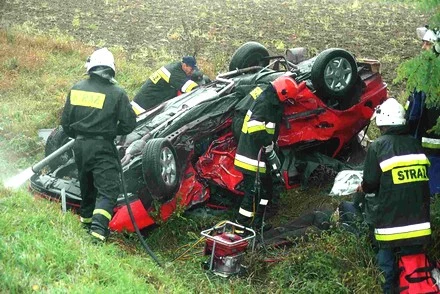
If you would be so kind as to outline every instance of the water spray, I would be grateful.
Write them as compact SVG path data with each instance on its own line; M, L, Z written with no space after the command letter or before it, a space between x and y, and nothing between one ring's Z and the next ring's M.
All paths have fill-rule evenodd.
M42 160L31 167L24 170L18 174L4 181L5 188L12 189L17 189L21 186L28 180L29 180L32 175L39 172L52 160L73 147L74 139L71 139L70 141L46 157Z
M4 181L4 183L3 183L5 188L14 190L17 189L25 183L34 173L31 166L16 175Z

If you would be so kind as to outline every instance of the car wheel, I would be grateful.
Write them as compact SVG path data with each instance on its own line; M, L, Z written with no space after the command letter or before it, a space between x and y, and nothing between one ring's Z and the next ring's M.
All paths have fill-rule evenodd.
M46 142L45 149L45 157L49 156L52 153L70 141L69 137L63 130L62 126L58 126L58 127L54 129L48 137ZM71 149L50 161L48 165L52 171L64 164L68 162L73 156L73 150Z
M346 95L350 91L357 81L357 65L355 59L348 51L342 49L332 48L319 53L312 67L311 74L311 80L314 87L317 92L318 96L328 98L340 98Z
M247 42L241 46L236 50L232 56L229 66L229 70L232 71L237 69L241 69L253 66L266 66L269 64L269 60L264 58L269 56L269 52L263 45L257 42Z
M178 169L178 164L175 150L171 143L166 139L162 138L155 139L152 139L147 141L142 154L142 168L144 180L152 197L157 200L163 203L172 198L174 194L179 186L179 178L177 173Z

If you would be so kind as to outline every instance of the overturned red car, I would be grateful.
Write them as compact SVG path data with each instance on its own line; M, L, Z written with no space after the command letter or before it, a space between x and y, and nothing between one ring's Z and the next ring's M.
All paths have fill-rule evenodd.
M206 203L214 207L219 204L211 203L211 190L225 190L230 197L242 197L241 183L242 175L233 165L237 143L232 133L231 125L237 105L255 86L271 82L284 74L293 77L297 85L297 92L294 99L286 101L277 146L277 152L282 162L282 174L287 189L298 186L298 178L295 165L298 152L318 151L333 158L368 124L376 106L387 98L387 88L380 75L380 63L374 60L356 60L348 51L337 48L327 49L311 59L305 59L304 48L287 49L285 56L271 56L264 46L255 42L248 42L237 49L232 57L228 72L218 75L216 79L190 92L167 101L139 116L137 128L129 135L116 138L115 142L120 154L124 182L110 229L118 231L134 231L123 196L127 196L137 224L140 229L165 221L177 210L187 209L199 203ZM60 200L62 193L71 208L79 207L81 200L77 171L72 150L67 150L49 161L47 166L32 177L30 187L37 194L53 200ZM70 140L58 126L50 135L46 144L46 156L50 155Z

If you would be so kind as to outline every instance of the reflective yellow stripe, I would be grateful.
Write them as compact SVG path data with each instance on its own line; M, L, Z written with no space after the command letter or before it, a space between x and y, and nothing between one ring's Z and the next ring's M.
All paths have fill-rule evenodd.
M92 218L86 218L80 217L80 222L83 223L88 224L92 222Z
M410 106L410 101L408 101L410 100L406 101L404 108L406 110L408 110L409 104Z
M235 158L242 162L255 166L260 166L260 168L264 168L266 167L266 163L265 162L260 160L260 161L250 158L240 154L236 154Z
M249 93L254 100L259 96L260 96L260 94L264 91L259 87L258 86L255 88Z
M78 90L71 90L70 97L71 105L90 107L100 109L102 109L105 101L106 95L102 93L90 92Z
M422 165L418 165L416 166L404 167L400 168L396 168L392 170L392 175L393 183L396 184L400 184L413 182L424 181L428 181L427 171L426 166Z
M422 137L422 147L432 149L440 149L440 139L436 139L432 138Z
M258 167L256 161L245 157L240 155L236 155L234 162L234 165L250 171L257 172L257 170L261 173L266 173L266 167L264 161L260 161L259 164L260 164L258 169ZM254 163L253 161L254 161L256 162Z
M145 112L145 109L144 109L139 105L135 102L133 100L131 103L132 108L136 115L140 115L138 114Z
M272 134L272 136L275 132L275 123L270 122L266 124L266 131L268 134Z
M275 124L271 122L269 122L266 124L262 121L253 120L251 121L246 121L247 116L246 118L245 116L245 121L243 125L242 131L244 132L243 129L246 129L247 131L247 133L252 133L260 131L265 131L269 134L274 134L275 132ZM246 124L246 128L245 127Z
M395 227L383 228L377 228L375 229L375 233L382 234L380 235L393 234L421 230L430 228L430 222L426 222L422 223L408 225Z
M416 165L429 165L430 163L425 154L408 154L410 155L395 156L386 160L382 161L380 164L380 166L383 172L385 172L397 167L411 166Z
M248 129L247 127L248 133L253 133L261 131L265 131L266 129L265 125L263 124L265 123L258 124L254 124L251 126L250 127L248 122Z
M161 79L163 79L168 83L169 83L171 74L165 67L161 67L161 68L150 75L149 79L155 84Z
M404 226L388 228L375 228L375 236L378 241L391 241L395 240L412 238L430 235L431 231L430 222L422 223Z
M376 240L381 241L391 241L405 239L427 236L431 235L431 229L424 229L426 230L421 230L417 231L402 233L386 235L375 234L375 236Z
M243 122L242 131L243 133L247 133L248 131L248 127L247 123L249 120L252 114L253 113L249 110L248 110L245 117Z
M170 78L171 74L165 67L163 67L158 70L159 75L168 83L170 82Z
M112 218L110 213L103 209L96 209L93 211L93 215L98 214L100 214L104 216L110 220L112 219L110 218Z
M191 80L188 80L182 87L182 89L181 89L183 93L186 93L192 91L196 86L197 88L198 84Z
M246 210L240 207L239 212L240 214L244 216L249 217L249 218L254 216L254 213Z
M106 238L104 238L106 237L95 232L91 232L90 234L95 237L101 240L101 241L105 241Z

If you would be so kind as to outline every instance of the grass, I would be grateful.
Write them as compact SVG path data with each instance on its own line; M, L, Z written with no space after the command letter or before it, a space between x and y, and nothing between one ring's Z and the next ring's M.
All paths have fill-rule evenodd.
M60 210L58 205L42 200L34 199L25 191L16 192L2 191L0 201L1 220L0 265L0 288L15 293L27 293L33 290L54 293L64 292L73 293L122 293L128 291L132 293L151 293L155 292L174 293L188 293L188 287L179 279L164 273L170 269L163 269L156 267L151 259L140 252L128 252L116 243L111 243L100 246L93 245L86 232L80 227L77 216L70 213L63 214Z
M322 237L312 236L310 240L301 242L290 251L277 251L263 252L265 257L283 257L284 261L277 263L264 263L261 253L248 256L249 274L242 278L235 277L228 279L220 278L202 270L201 265L208 257L202 255L204 242L197 243L200 237L199 232L215 220L191 215L176 216L170 221L149 233L147 241L165 267L159 268L140 246L135 235L112 234L108 243L101 245L94 244L79 223L77 215L61 212L59 204L32 197L24 190L16 191L0 190L0 212L2 216L0 220L1 237L0 242L0 288L9 293L28 293L35 291L54 293L215 293L258 293L262 291L269 293L280 293L301 290L297 293L350 293L354 289L367 289L369 293L378 293L377 270L372 266L371 253L363 239L359 239L337 229ZM188 249L188 253L177 260L173 260ZM320 292L319 289L330 291Z
M246 263L249 267L246 276L223 279L202 270L201 265L208 258L202 255L204 242L200 242L200 231L213 225L229 215L178 214L161 226L149 232L146 240L165 266L160 269L143 250L134 234L113 234L108 243L100 246L93 244L78 222L78 217L70 212L63 214L58 204L36 199L24 189L14 192L0 188L0 292L11 293L43 292L48 293L314 293L380 293L381 278L374 264L373 253L365 239L349 234L336 226L321 236L313 235L298 241L298 245L288 250L263 250L247 256ZM38 129L52 127L58 124L66 93L71 85L82 77L84 72L83 63L94 47L76 41L52 29L47 36L27 24L0 31L0 176L5 177L34 163L43 156L43 144L36 134ZM149 48L129 52L118 46L111 47L117 61L117 79L131 98L155 66L172 60L171 54L165 47ZM238 38L221 38L230 27L221 20L204 35L199 36L201 22L195 28L179 27L169 31L169 39L182 43L203 42L215 39L220 44L237 47L242 44L240 38L258 37L260 41L268 38L264 29L254 31L253 20L241 17L249 23ZM282 210L273 223L280 224L316 208L317 202L332 206L338 201L331 201L322 189L293 190L282 198ZM323 48L314 43L313 17L307 16L295 31L303 32L295 37L294 30L280 30L280 34L292 36L289 42L279 36L266 43L273 50L284 50L287 45L308 45L309 51L316 53ZM200 62L211 76L227 62L229 54L222 52L208 57L201 55ZM361 14L369 22L374 11L362 11L358 0L352 3L354 17ZM385 67L387 76L391 76L391 67L397 62L393 53L399 47L393 47L393 52L381 54L393 65ZM333 18L323 17L319 24L323 31L331 31L335 24ZM433 206L434 215L433 224L438 227L440 211L439 200ZM86 25L79 14L75 14L71 24L76 28ZM355 45L358 55L371 57L370 53ZM312 13L318 13L307 1L301 4L305 8L310 8ZM208 20L202 6L198 6L198 14ZM328 44L332 38L329 34L318 42ZM342 15L344 11L332 8L332 15ZM407 36L394 42L393 46L409 40ZM352 43L365 42L360 35ZM432 252L440 252L438 240ZM264 258L276 259L278 262L266 263ZM189 40L182 39L190 29ZM383 33L377 31L375 38L383 37ZM108 5L116 5L117 1L107 1ZM262 1L255 1L257 6L262 6ZM281 21L285 21L285 16L279 16ZM211 44L205 50L214 49ZM187 251L180 259L174 259ZM434 231L437 241L439 232ZM284 6L291 12L292 7ZM234 2L227 1L226 6Z

